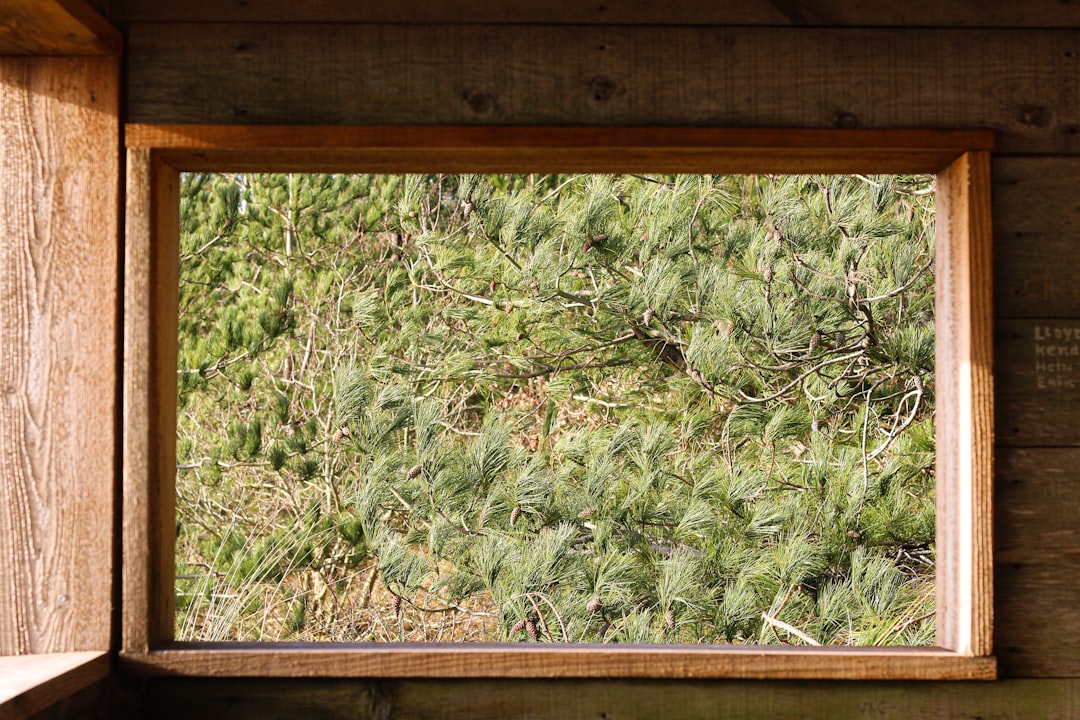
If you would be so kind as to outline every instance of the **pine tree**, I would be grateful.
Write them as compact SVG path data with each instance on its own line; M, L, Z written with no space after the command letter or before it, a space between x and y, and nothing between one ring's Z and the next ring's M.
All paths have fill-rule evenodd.
M912 177L546 176L192 176L185 179L180 432L181 496L184 560L205 562L240 582L246 569L265 586L261 627L290 607L282 635L338 639L463 637L545 642L929 643L933 634L933 218L929 179ZM200 549L191 525L218 518ZM250 637L254 623L237 619L226 633ZM188 610L194 626L213 614L204 603ZM375 595L387 597L383 614L365 607Z

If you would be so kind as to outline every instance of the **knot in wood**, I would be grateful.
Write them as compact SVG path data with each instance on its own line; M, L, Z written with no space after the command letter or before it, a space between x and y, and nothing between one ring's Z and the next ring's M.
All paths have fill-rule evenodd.
M625 87L620 83L610 78L603 76L597 76L590 79L588 85L589 96L597 102L606 102L616 96L625 93Z
M1048 108L1041 106L1036 106L1032 105L1023 107L1020 114L1020 121L1022 124L1038 128L1046 128L1050 123L1052 114Z
M836 115L834 121L836 127L844 129L855 129L860 127L861 123L858 117L854 113L840 111Z
M497 104L495 99L491 94L475 89L469 89L463 95L463 99L465 103L473 113L480 115L488 114L497 109Z

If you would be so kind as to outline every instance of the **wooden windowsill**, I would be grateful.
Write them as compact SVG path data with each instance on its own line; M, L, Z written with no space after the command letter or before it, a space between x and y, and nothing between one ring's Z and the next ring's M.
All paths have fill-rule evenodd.
M18 720L32 716L50 705L75 693L106 677L109 673L110 665L108 653L102 651L80 652L8 656L0 656L0 720Z
M599 678L622 677L687 679L934 680L995 680L997 663L993 656L973 657L934 647L831 647L602 645L442 644L170 643L146 653L121 653L121 663L127 672L154 675L254 677L457 678Z

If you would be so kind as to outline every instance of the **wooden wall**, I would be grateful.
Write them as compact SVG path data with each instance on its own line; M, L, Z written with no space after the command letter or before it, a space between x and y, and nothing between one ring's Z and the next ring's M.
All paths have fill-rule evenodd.
M127 35L126 121L142 123L259 123L989 128L999 132L994 162L996 430L997 435L995 641L1002 679L995 683L500 682L166 679L139 681L145 716L418 718L529 717L1080 718L1080 371L1080 4L1046 0L915 0L882 4L853 0L723 0L670 5L658 2L422 0L393 3L272 0L109 0L110 19ZM50 219L4 206L4 215L32 223L0 241L1 378L20 392L4 391L0 427L23 434L1 438L0 543L15 536L5 513L9 502L32 497L36 507L67 507L84 490L58 483L83 477L68 464L94 456L93 478L108 474L111 455L88 450L111 447L114 327L106 308L114 282L115 247L88 260L96 245L78 229L106 221L114 198L101 196L98 216L69 215L72 244L61 254L33 233ZM0 76L3 118L16 111L42 120L35 138L4 136L0 168L7 203L41 203L66 209L73 200L61 195L7 195L9 172L36 183L71 152L49 123L61 104L28 105L25 72L5 59ZM9 622L11 588L26 590L18 573L0 566L0 622ZM45 613L33 632L64 644L62 627ZM82 322L74 309L87 301L105 325ZM89 358L64 345L85 331ZM99 542L57 531L51 536L62 542ZM18 511L15 517L46 521L50 514ZM0 638L25 636L5 628ZM20 535L16 547L34 546Z
M1029 680L1080 677L1080 583L1071 581L1080 569L1080 358L1080 276L1080 29L1080 7L1056 2L1007 3L913 2L886 9L855 1L698 3L682 11L657 3L509 3L404 3L337 10L324 3L165 3L131 0L117 12L129 26L128 122L150 123L451 124L990 128L998 131L994 186L997 431L996 648L1004 681L990 688L979 685L796 684L396 683L392 685L334 681L292 683L156 680L149 685L148 704L181 713L198 707L244 709L252 715L311 704L344 717L500 716L512 710L544 717L694 716L875 717L951 716L963 711L988 717L1080 717L1080 680Z

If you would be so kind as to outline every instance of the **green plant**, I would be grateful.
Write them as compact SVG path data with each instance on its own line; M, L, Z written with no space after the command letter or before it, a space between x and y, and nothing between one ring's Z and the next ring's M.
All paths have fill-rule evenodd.
M186 597L178 621L185 637L204 637L219 615L235 637L330 639L498 639L520 641L927 644L933 637L933 181L923 177L497 176L189 176L184 177L181 310L178 564L210 566L216 583L251 593L264 619L256 630L239 613Z

